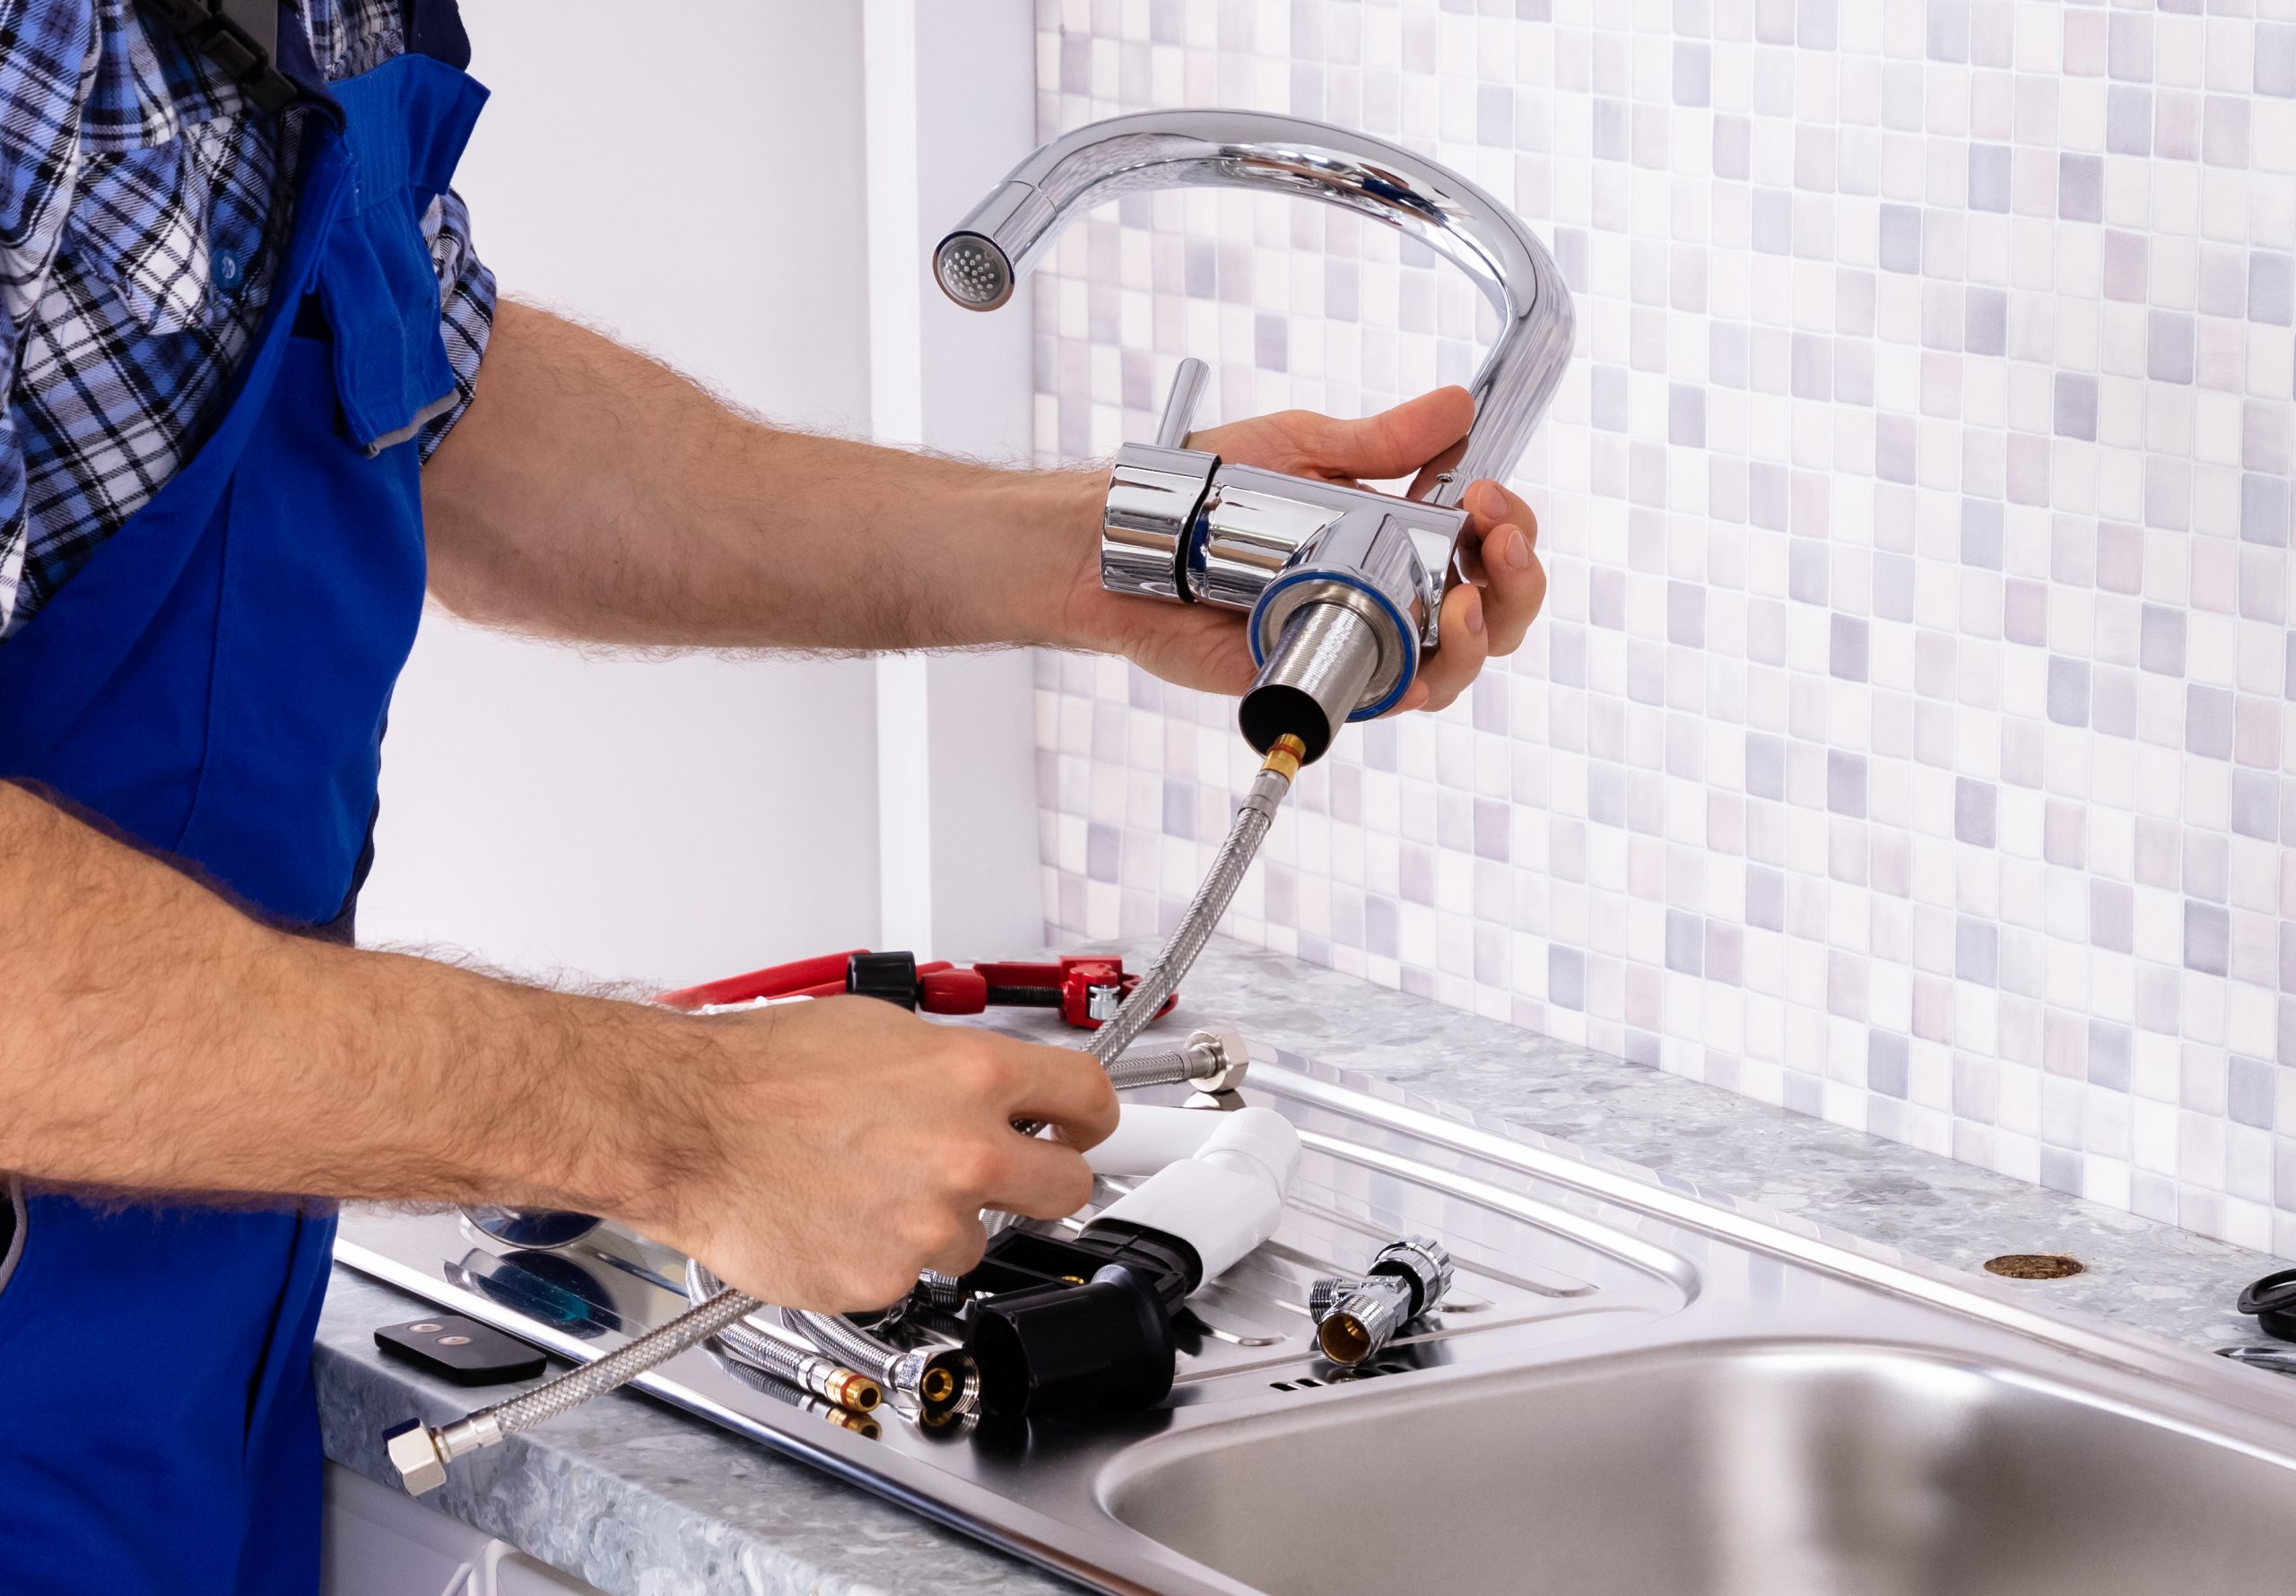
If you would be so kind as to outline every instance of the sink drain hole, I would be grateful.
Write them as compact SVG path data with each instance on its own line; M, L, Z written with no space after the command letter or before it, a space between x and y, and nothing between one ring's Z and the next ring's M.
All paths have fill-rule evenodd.
M2031 1280L2050 1280L2069 1278L2085 1272L2085 1266L2079 1260L2066 1254L2035 1253L2016 1253L1998 1256L1987 1260L1982 1267L1988 1272L2009 1279Z

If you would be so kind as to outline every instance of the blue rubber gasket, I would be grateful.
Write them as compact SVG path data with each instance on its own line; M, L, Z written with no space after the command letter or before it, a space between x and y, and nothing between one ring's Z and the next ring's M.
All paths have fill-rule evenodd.
M1247 636L1256 669L1265 664L1265 656L1260 643L1260 616L1275 596L1291 586L1311 581L1330 582L1353 588L1372 599L1393 621L1397 635L1405 640L1411 655L1393 690L1376 704L1354 711L1346 717L1350 723L1378 717L1395 707L1415 679L1421 651L1415 631L1392 601L1383 593L1364 579L1351 573L1309 567L1279 577L1262 592L1250 614Z

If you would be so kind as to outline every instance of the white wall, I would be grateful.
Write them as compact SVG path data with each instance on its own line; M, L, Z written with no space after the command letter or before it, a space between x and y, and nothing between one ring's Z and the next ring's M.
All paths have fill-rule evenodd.
M956 308L938 291L926 265L934 244L1034 145L1034 18L1029 0L989 0L960 7L922 0L865 0L872 340L871 399L875 434L882 441L1026 465L1031 447L1033 283L1022 283L1012 304L987 316ZM878 766L883 791L901 795L880 814L882 932L888 943L958 958L1005 958L1040 942L1031 660L1014 653L887 657L877 666Z
M804 953L871 943L878 932L874 674L866 661L595 658L481 632L432 613L400 688L386 753L378 865L361 913L363 941L457 946L510 967L686 983ZM630 8L596 0L490 0L465 8L479 77L495 91L457 182L473 207L477 242L507 291L575 312L674 362L742 403L786 420L865 431L869 404L860 7L793 0L681 0L674 26L631 26Z

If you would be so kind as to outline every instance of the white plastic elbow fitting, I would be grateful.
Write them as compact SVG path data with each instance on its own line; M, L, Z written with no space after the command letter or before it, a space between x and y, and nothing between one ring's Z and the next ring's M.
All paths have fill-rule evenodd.
M1269 1107L1248 1107L1227 1113L1126 1106L1117 1132L1086 1155L1095 1172L1109 1175L1147 1175L1150 1178L1098 1215L1094 1222L1120 1222L1178 1237L1196 1250L1205 1280L1214 1279L1268 1238L1280 1222L1300 1154L1298 1134L1287 1119Z

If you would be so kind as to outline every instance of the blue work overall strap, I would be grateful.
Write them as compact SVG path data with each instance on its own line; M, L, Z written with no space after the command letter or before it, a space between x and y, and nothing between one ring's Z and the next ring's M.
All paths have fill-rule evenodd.
M374 806L381 725L417 624L425 583L416 429L454 390L439 331L439 292L420 220L448 180L485 95L463 72L451 0L417 0L409 22L413 52L348 82L320 86L298 21L282 30L281 58L311 103L291 239L228 410L193 457L0 652L0 778L35 783L282 923L317 927L340 919L354 892ZM141 1596L309 1596L317 1586L320 1453L309 1349L330 1262L332 1217L291 1197L228 1204L95 1198L33 1191L14 1270L0 1292L0 1590Z

